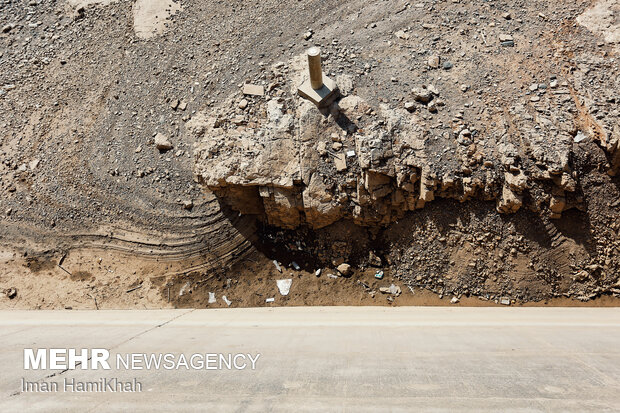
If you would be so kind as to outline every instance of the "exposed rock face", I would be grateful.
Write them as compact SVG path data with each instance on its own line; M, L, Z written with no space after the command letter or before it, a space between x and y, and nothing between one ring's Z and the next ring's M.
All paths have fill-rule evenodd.
M363 226L382 226L398 220L408 211L422 208L437 197L466 201L473 198L496 201L499 213L514 213L525 205L557 219L564 209L580 205L575 194L577 184L570 164L575 126L571 115L576 109L565 85L557 89L557 95L543 95L545 110L537 111L519 104L514 106L509 120L485 132L462 124L441 135L425 128L416 114L382 105L375 109L359 96L347 96L335 103L324 114L310 103L292 97L253 102L253 116L226 116L228 108L237 106L231 101L214 117L198 116L187 127L200 142L195 150L197 178L232 208L244 214L262 215L269 224L285 228L294 228L304 225L314 228L324 227L346 217ZM432 86L415 91L416 96L427 92L429 98L438 93Z

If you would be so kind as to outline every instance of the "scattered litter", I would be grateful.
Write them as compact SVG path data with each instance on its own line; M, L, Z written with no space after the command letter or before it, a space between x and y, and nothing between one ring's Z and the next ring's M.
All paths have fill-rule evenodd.
M399 296L402 292L400 287L395 285L396 284L391 284L390 287L382 287L379 289L381 293L395 295L395 296Z
M347 157L355 157L356 154L354 150L349 150L348 152L347 150L347 154L346 152Z
M211 304L215 303L216 301L215 293L211 292L208 292L209 296L208 303Z
M395 285L396 284L391 284L389 288L391 294L394 295L399 296L401 293L402 292L400 287Z
M226 306L230 306L233 303L225 296L222 296L223 301L228 305Z
M459 302L460 301L456 296L452 298L450 302L451 304L455 304Z
M275 298L268 298L264 301L267 303L271 303L275 301Z
M180 290L179 295L179 296L183 296L190 287L191 285L190 281L186 282Z
M273 262L277 270L277 271L281 273L282 271L281 267L277 260L273 260Z
M375 275L375 278L378 279L382 279L384 275L384 272L382 271L377 271Z
M277 286L281 295L285 296L289 294L293 279L284 279L282 280L276 280Z
M321 269L317 269L315 272L315 274L318 278L321 274L322 269L321 271Z
M414 289L411 285L407 284L408 289L410 290L412 294L416 294L415 293Z
M264 87L259 85L251 84L244 84L243 90L243 94L247 95L262 96L264 95Z
M587 138L587 136L581 131L579 131L574 138L574 142L577 143L581 142Z
M292 262L291 263L292 267L297 271L299 271L301 269L299 265L294 261Z
M500 304L505 305L509 305L511 304L511 300L508 298L504 297L500 299Z
M329 274L326 276L330 278L337 279L338 277L338 276L333 274Z

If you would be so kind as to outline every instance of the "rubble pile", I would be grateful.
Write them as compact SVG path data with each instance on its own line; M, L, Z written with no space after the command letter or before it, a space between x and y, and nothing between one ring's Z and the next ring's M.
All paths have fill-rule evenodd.
M261 215L271 225L291 229L303 226L318 229L342 219L350 219L361 226L385 226L403 217L406 212L420 209L436 198L451 198L462 202L472 199L495 200L499 213L514 213L524 206L543 212L553 218L559 218L564 210L581 206L583 201L577 189L579 177L570 165L577 127L573 121L577 108L567 83L552 79L552 90L531 101L531 105L515 104L503 123L480 127L455 120L452 129L438 133L415 110L392 108L385 104L374 107L357 95L344 96L322 112L310 103L285 93L267 99L259 98L236 113L235 96L214 113L204 113L191 119L187 129L199 143L195 151L195 172L199 180L229 206L243 214ZM443 105L439 92L432 84L411 90L412 98L422 106Z

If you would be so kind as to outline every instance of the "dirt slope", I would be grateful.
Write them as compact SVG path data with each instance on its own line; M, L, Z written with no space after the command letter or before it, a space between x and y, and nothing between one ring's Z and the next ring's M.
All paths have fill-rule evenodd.
M614 176L620 162L617 150L619 89L617 27L617 3L518 1L499 4L449 1L190 1L173 2L10 0L0 3L0 286L0 308L75 308L148 307L205 305L208 291L232 298L233 305L262 305L272 295L278 304L411 304L480 296L492 303L506 297L517 302L567 297L606 303L618 294L619 179ZM548 209L523 208L515 215L498 215L495 204L477 200L461 203L441 198L384 226L369 230L345 220L315 231L303 227L293 232L265 225L261 219L231 210L194 177L194 145L199 139L185 127L197 114L214 112L229 104L230 115L243 115L241 85L252 82L269 86L270 68L278 62L288 62L314 44L323 47L327 74L352 76L352 92L378 108L381 104L400 109L415 98L410 89L432 84L440 91L437 112L418 102L413 115L426 132L440 137L457 122L482 135L502 129L519 149L528 150L518 131L529 116L552 117L570 138L570 170L578 176L576 190L560 220L549 220ZM281 298L275 289L275 280L291 274L295 278L290 298ZM328 278L343 260L355 265L352 278ZM401 296L381 295L378 289L394 283L402 288ZM157 133L167 138L173 147L163 152L154 147ZM434 158L433 164L456 168L456 156ZM442 154L444 140L429 140L428 153ZM540 145L554 146L557 137L547 130ZM382 258L381 267L371 267L370 251ZM274 268L273 258L283 263L284 276ZM268 97L293 87L280 84ZM553 81L569 94L554 94ZM387 274L380 282L373 277L379 269ZM437 292L426 300L422 288ZM299 272L290 266L293 260L303 268ZM535 187L522 194L527 202ZM249 97L251 107L262 102Z

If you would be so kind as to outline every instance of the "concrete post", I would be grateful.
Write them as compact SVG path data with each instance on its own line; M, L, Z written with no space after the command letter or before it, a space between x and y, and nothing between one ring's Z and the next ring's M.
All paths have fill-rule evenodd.
M312 102L320 108L330 105L335 99L339 97L339 92L337 84L327 76L323 76L321 65L321 55L320 48L313 47L307 50L310 79L305 81L299 87L297 91L300 96Z
M321 60L320 49L317 47L313 47L307 50L310 77L310 81L312 89L317 90L321 89L323 86L323 81L321 64Z

